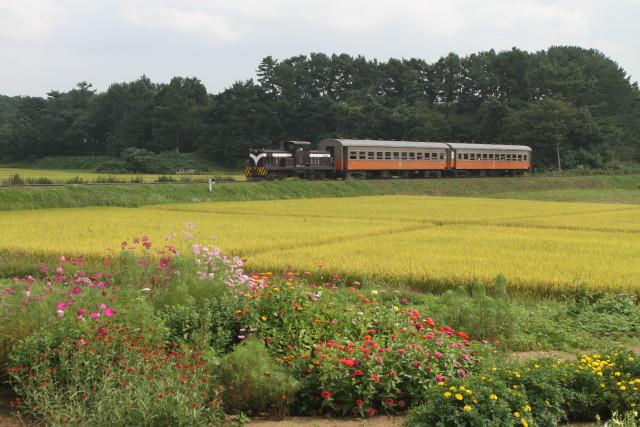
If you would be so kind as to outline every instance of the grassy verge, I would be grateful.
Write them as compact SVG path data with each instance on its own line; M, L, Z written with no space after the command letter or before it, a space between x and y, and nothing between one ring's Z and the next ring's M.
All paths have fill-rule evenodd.
M111 206L134 207L153 204L189 202L258 200L400 194L423 195L500 197L568 201L600 201L624 203L640 203L640 175L619 176L586 176L454 179L428 180L336 181L307 182L295 181L225 184L215 186L213 192L209 192L206 184L111 186L69 186L50 188L0 188L0 210L14 210L95 206Z

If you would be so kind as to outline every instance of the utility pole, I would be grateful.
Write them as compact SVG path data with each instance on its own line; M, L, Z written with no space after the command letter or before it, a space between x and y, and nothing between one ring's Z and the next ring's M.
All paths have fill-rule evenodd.
M555 144L557 156L558 170L559 171L563 170L561 168L560 147L560 144L559 142Z

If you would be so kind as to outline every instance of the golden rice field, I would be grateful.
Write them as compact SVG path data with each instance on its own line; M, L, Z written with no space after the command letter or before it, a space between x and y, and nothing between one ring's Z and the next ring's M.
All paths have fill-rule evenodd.
M574 291L578 288L640 291L640 205L572 203L472 198L450 198L415 196L380 196L372 197L162 205L139 208L80 208L0 212L0 250L11 253L100 254L110 249L119 250L120 242L130 236L146 234L158 242L175 231L189 230L185 224L194 222L199 240L211 239L224 250L244 257L256 269L287 269L334 272L409 283L427 288L439 288L480 280L489 281L502 272L512 288L524 293L560 293Z

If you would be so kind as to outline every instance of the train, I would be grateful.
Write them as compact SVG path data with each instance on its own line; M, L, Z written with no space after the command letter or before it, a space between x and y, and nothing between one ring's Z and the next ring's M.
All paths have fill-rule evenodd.
M353 139L323 139L314 150L310 141L284 141L270 149L250 149L249 158L244 173L248 180L279 179L290 177L310 179L390 178L394 177L413 178L462 177L473 176L520 176L531 169L532 150L529 146L446 142L433 142Z

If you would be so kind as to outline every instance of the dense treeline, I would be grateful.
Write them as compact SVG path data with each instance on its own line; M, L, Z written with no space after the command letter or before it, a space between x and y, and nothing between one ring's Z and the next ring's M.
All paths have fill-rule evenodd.
M264 58L257 69L258 79L240 82L218 94L211 95L197 78L174 78L167 84L156 84L144 76L134 82L113 84L104 93L98 93L84 81L68 92L49 92L46 99L35 97L0 97L0 159L8 161L55 155L104 154L118 155L127 148L133 147L156 151L198 152L219 164L233 165L244 159L249 147L266 146L283 139L304 139L314 141L327 137L421 140L448 140L531 145L535 151L534 160L539 168L555 164L555 146L559 143L565 168L580 165L599 167L613 161L640 161L640 92L621 67L598 51L574 47L554 47L533 54L517 49L497 53L492 50L462 57L452 53L431 64L419 59L391 59L386 62L370 61L361 56L313 54L278 61L270 57Z

